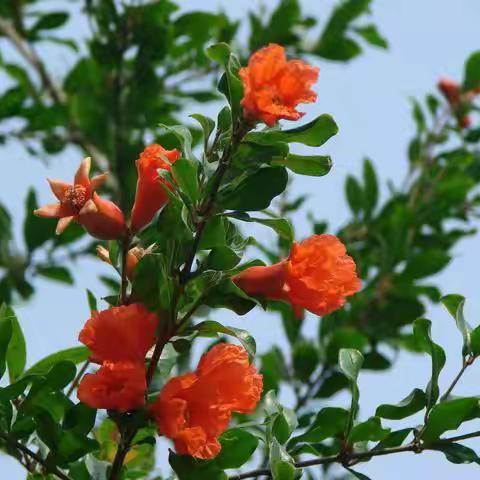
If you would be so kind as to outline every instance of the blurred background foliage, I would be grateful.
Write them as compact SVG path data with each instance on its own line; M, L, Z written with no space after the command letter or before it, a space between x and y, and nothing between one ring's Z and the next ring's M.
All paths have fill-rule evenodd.
M176 137L160 125L180 124L197 106L220 100L215 84L220 72L218 65L204 54L206 47L217 42L228 42L244 62L251 52L271 42L283 44L291 55L347 63L372 48L388 49L388 43L369 12L371 0L340 0L324 18L315 18L303 11L298 0L279 0L273 9L249 11L243 23L230 19L227 13L191 12L180 14L174 0L144 1L85 0L57 2L55 12L34 0L7 0L0 3L0 47L8 44L17 54L13 59L0 53L0 69L5 79L0 86L0 143L19 142L31 153L32 161L46 160L74 145L80 155L91 155L97 171L110 170L113 175L105 190L126 212L133 200L136 177L134 161L147 143L158 142L168 148L179 147ZM267 306L281 317L290 348L286 351L276 347L261 354L261 365L266 391L279 391L284 384L293 386L301 425L314 415L308 406L311 399L327 399L350 385L337 364L340 348L355 348L365 355L364 369L385 370L392 366L398 349L424 350L408 327L425 312L427 302L439 302L443 292L429 278L447 268L455 245L463 238L476 233L471 221L479 216L480 150L480 128L460 129L451 108L439 94L433 93L420 100L412 100L412 118L417 131L408 148L409 173L403 182L390 182L382 200L374 163L365 158L362 177L347 176L345 194L352 215L337 233L355 260L364 285L362 292L351 299L345 308L321 319L316 338L304 336L301 324L286 305L272 302ZM55 224L31 215L38 202L33 188L25 198L24 239L14 238L11 217L6 208L0 205L0 303L26 302L35 292L36 275L73 285L72 262L94 254L97 243L90 243L79 226L71 226L61 237L54 236ZM248 252L273 263L288 253L291 239L284 230L275 248L244 239L237 229L227 232L229 245L251 246ZM49 59L40 54L42 45L50 43L68 52L72 67L60 73L51 70ZM292 197L287 190L269 213L285 219L299 213L307 197ZM111 460L112 424L107 420L95 434L101 445L101 459ZM87 38L76 38L68 28L71 14L86 16L89 27ZM472 56L466 63L463 85L467 88L480 80L478 56ZM151 470L153 453L146 443L137 459L139 472ZM209 305L231 307L227 291L210 292ZM308 216L313 234L329 231L324 219ZM202 141L202 129L192 120L189 126L195 147ZM183 359L179 368L188 367L188 349L176 344ZM250 151L236 157L234 165L242 169ZM167 222L175 207L173 203L158 220ZM116 288L116 281L105 276L104 282ZM219 333L212 324L202 333ZM71 379L71 372L66 373L66 385ZM241 313L243 304L232 308ZM147 244L149 231L142 234ZM467 109L477 111L473 102Z

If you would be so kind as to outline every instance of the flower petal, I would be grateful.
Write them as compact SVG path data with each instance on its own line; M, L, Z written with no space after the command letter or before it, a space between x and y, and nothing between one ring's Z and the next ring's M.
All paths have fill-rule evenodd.
M92 191L95 190L101 186L107 179L109 175L109 171L104 173L96 176L91 179L90 182Z
M63 209L60 203L56 203L54 204L49 204L44 206L37 209L32 212L37 216L47 218L59 218L63 216Z
M59 235L63 232L74 219L76 217L72 216L68 216L70 217L63 217L59 219L56 229L56 234Z
M81 185L87 188L91 187L90 186L89 174L91 165L91 157L87 157L82 160L74 178L74 183Z
M68 183L61 180L51 179L46 178L48 182L50 186L50 187L56 198L61 202L64 198L65 192L70 189L72 185Z

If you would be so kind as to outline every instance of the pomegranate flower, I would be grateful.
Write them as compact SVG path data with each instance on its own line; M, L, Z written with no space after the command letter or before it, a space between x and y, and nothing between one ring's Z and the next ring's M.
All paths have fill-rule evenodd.
M150 407L150 411L156 422L159 432L174 441L176 450L179 454L191 455L196 458L205 459L213 458L220 452L221 448L218 438L228 427L232 412L252 413L260 399L263 386L262 376L258 374L254 366L250 364L246 350L239 346L228 344L218 344L203 356L195 372L172 378L163 388L158 398Z
M296 120L300 119L304 114L296 110L296 106L301 103L311 103L316 101L318 95L310 89L318 80L319 68L311 66L300 60L287 60L283 47L276 44L272 44L255 52L251 57L247 67L240 69L239 73L244 87L244 95L242 102L245 117L252 121L262 121L269 126L276 124L279 119Z
M135 200L131 217L131 225L132 231L136 232L140 230L150 222L158 211L168 202L168 196L164 186L171 189L171 185L157 173L159 169L170 170L172 163L179 159L181 155L179 151L175 149L171 150L166 150L161 145L153 144L146 147L136 162L138 177Z
M72 221L76 221L83 226L88 233L97 238L105 240L112 240L121 238L126 233L126 226L122 212L113 202L103 199L94 191L107 180L108 172L89 179L89 173L92 160L88 157L81 162L75 175L73 184L57 180L48 179L52 191L59 202L44 206L34 211L35 215L42 217L59 219L56 230L56 234L61 234Z
M143 363L123 362L105 362L95 374L86 374L82 379L78 388L78 397L81 402L93 408L100 409L115 410L119 412L125 412L133 410L142 406L145 401L146 382L145 369Z
M249 295L262 297L272 300L281 300L291 304L297 316L301 316L304 309L321 316L326 315L340 308L344 305L346 297L352 295L360 290L361 284L356 273L356 266L353 259L346 254L346 249L342 242L334 235L314 235L300 243L294 243L289 258L271 266L264 266L250 267L233 277L234 283Z
M159 320L157 315L149 311L141 304L131 304L126 306L112 307L103 311L92 313L92 317L86 323L79 335L79 340L88 347L91 353L91 360L100 363L105 361L116 362L120 361L143 362L147 353L155 342L155 335Z

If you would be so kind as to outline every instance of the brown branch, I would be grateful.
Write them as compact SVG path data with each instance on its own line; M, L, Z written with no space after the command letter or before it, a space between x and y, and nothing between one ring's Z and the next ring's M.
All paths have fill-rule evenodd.
M86 360L80 369L75 377L66 393L66 396L69 397L71 396L77 387L90 364L90 360Z
M46 471L50 472L62 480L71 480L71 478L69 477L56 467L55 466L47 465L47 463L41 456L36 453L32 451L27 447L21 443L15 440L11 439L8 435L3 432L0 432L0 439L4 440L9 446L17 450L22 453L26 456L34 460L39 464L43 466L46 470Z
M66 108L68 100L67 95L60 86L56 84L43 62L33 47L26 41L15 27L12 22L4 18L0 17L0 31L11 43L25 60L36 72L39 77L43 87L53 102ZM85 150L94 160L100 169L105 170L109 170L109 162L102 152L91 142L85 136L74 118L70 114L69 123L67 127L69 131L69 137L73 143Z

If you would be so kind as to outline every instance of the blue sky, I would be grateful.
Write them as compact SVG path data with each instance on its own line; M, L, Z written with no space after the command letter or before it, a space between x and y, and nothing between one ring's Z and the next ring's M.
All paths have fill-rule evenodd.
M342 191L346 174L360 172L362 159L368 155L377 167L385 189L385 180L392 179L399 184L407 169L406 146L414 131L410 115L409 97L421 97L432 89L442 74L460 79L464 59L473 51L480 48L478 30L480 22L480 5L477 0L374 0L373 5L374 19L392 46L388 52L369 48L361 58L346 66L320 61L321 75L316 89L320 98L316 104L307 108L307 119L324 112L332 113L340 127L340 134L321 149L333 156L334 168L328 176L321 178L297 177L293 186L295 192L311 194L307 207L319 218L327 218L333 231L349 216ZM105 272L105 267L89 260L75 267L76 288L63 287L40 279L36 281L38 289L32 301L16 308L28 341L28 362L32 363L53 351L75 345L78 332L88 315L84 289L91 288L100 298L106 289L95 279L98 272ZM25 192L32 184L38 189L41 203L50 202L51 195L44 179L48 176L69 179L82 154L72 150L51 161L48 166L31 159L24 150L13 144L1 148L3 170L0 176L0 200L12 210L20 231ZM362 373L360 379L362 420L372 415L378 403L398 402L415 387L423 387L429 379L429 361L425 358L402 353L394 369L388 374ZM426 453L421 455L405 454L379 458L357 468L375 480L399 480L406 477L449 480L460 476L466 480L478 477L478 466L449 464L440 454ZM444 293L461 293L467 297L467 318L475 325L480 322L480 298L477 280L480 263L478 252L479 241L477 237L462 242L455 251L454 259L446 271L436 279ZM449 359L441 380L442 385L449 383L459 368L461 340L449 316L438 307L431 307L427 315L433 320L433 336L446 349ZM256 310L245 317L236 317L230 313L221 312L218 317L233 325L248 329L256 338L260 350L266 350L271 344L283 342L278 320ZM241 17L247 8L261 4L255 1L202 0L201 4L192 0L181 0L182 9L217 9L220 5L231 17ZM0 456L0 471L3 478L14 480L25 478L23 471L11 458ZM457 394L478 394L478 366L472 368L458 388ZM302 1L306 13L320 17L333 2L329 0ZM308 234L306 221L300 216L295 221L298 239ZM50 57L55 66L67 60L67 54L55 50ZM317 319L309 318L306 327L306 332L316 332ZM69 26L81 32L85 26L75 19ZM479 421L467 425L468 432L478 429ZM334 400L340 405L347 403L347 397L341 396ZM159 455L165 456L166 443L161 443ZM263 229L260 233L268 242L268 234ZM276 2L265 0L264 4L270 6ZM285 401L290 401L287 391Z

